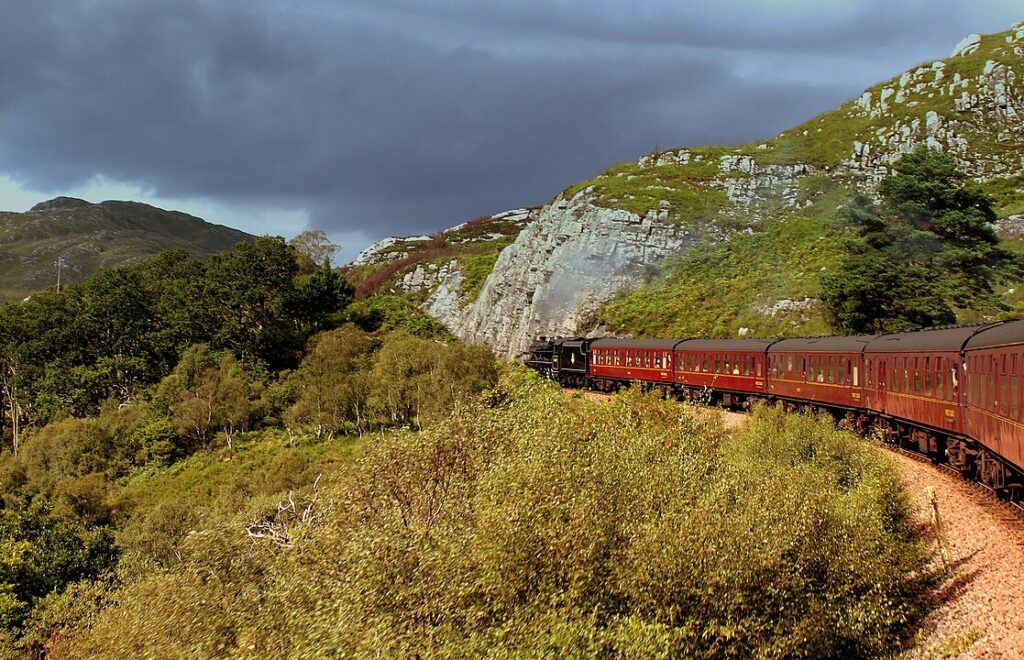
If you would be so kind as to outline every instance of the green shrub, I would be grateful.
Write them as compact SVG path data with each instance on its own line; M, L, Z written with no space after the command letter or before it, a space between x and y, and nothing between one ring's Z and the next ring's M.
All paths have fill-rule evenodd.
M889 653L921 611L922 595L929 586L925 553L908 520L909 505L894 469L880 450L824 421L761 408L741 433L731 438L714 418L681 405L629 392L606 406L566 395L520 370L511 370L484 405L465 406L422 433L395 433L371 444L355 470L331 473L317 488L298 487L290 498L256 497L234 518L222 518L181 539L180 564L130 584L69 650L75 655L253 655L516 656L560 655L745 657L752 656L875 656ZM244 532L255 519L281 532L277 543Z

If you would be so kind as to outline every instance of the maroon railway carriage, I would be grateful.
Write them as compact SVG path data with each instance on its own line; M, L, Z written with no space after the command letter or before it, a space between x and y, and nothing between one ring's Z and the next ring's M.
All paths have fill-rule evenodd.
M768 350L769 368L769 393L773 396L790 400L808 401L816 404L851 409L863 407L863 352L873 337L867 336L848 337L821 337L785 339L772 344Z
M963 376L961 352L967 340L986 326L966 326L882 335L875 338L865 350L865 408L890 419L889 430L902 435L908 432L920 450L939 457L948 436L964 433L964 421L961 412L961 383ZM909 421L929 429L912 429L892 419Z
M738 394L740 401L747 401L752 394L763 394L765 390L766 376L765 350L775 340L755 339L695 339L679 342L675 348L675 384L691 392L706 388L722 393L722 399L728 406Z
M966 434L990 451L981 451L959 443L950 451L951 459L962 450L965 467L976 467L981 481L995 488L1005 488L1010 474L1002 464L990 454L997 454L1018 470L1024 470L1024 394L1021 381L1024 377L1024 321L1017 320L980 329L966 341L964 350L963 401L965 416L964 430Z
M590 377L592 385L599 389L608 389L622 383L636 380L672 386L673 378L673 347L680 341L675 339L621 339L610 338L591 341L589 349Z

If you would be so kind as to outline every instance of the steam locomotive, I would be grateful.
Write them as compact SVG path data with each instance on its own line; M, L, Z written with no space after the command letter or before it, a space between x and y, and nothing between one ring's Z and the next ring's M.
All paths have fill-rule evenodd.
M702 398L729 407L746 409L755 402L779 402L788 409L827 412L856 430L879 429L889 442L905 446L984 484L1009 501L1021 502L1024 492L1024 319L892 334L778 339L643 339L538 337L532 344L524 362L564 386L609 391L634 382L679 398Z

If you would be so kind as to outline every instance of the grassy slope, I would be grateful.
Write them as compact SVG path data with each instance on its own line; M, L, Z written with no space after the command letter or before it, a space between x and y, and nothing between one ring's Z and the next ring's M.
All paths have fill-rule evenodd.
M116 266L171 249L183 249L198 257L206 257L253 237L240 231L209 223L189 215L131 202L105 202L80 208L57 208L25 213L0 213L0 301L21 299L30 293L54 285L56 277L54 262L60 257L65 259L64 281L79 281L100 268Z
M599 321L614 331L650 336L735 336L739 328L745 327L754 335L766 336L827 333L828 328L818 308L769 316L758 310L782 299L800 300L817 294L819 273L840 258L839 243L827 227L836 204L843 194L838 187L809 209L791 212L762 226L755 233L737 232L721 243L705 243L686 254L664 263L662 273L644 287L619 297L602 310Z
M382 252L382 256L390 254L407 253L406 258L375 264L349 267L347 274L360 289L366 288L366 283L373 283L367 291L360 290L361 295L388 294L406 273L413 271L417 266L431 264L442 265L454 260L461 262L463 279L459 292L462 304L467 305L475 300L493 267L499 253L513 241L525 225L486 216L469 222L457 230L433 234L430 241L399 242Z

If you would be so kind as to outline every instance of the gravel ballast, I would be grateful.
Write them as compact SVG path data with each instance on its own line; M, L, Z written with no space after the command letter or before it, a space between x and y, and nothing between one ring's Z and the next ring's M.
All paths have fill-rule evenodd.
M922 524L930 526L930 509L927 488L934 488L949 550L951 571L938 590L936 608L925 620L907 657L1024 658L1024 532L1024 521L989 496L953 475L905 456L893 453L892 458L902 473L908 490L918 508Z

